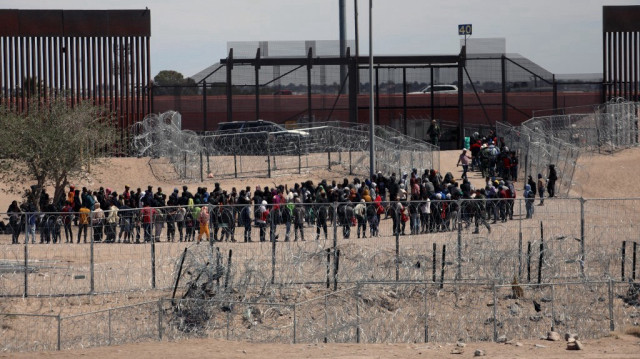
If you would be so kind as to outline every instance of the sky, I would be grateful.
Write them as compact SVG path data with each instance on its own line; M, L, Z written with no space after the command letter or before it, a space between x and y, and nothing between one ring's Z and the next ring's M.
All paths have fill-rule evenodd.
M506 38L507 53L520 53L555 74L602 73L602 5L637 5L639 1L567 0L536 0L532 1L512 0L373 0L373 55L458 54L460 43L457 24L473 24L472 38ZM188 77L226 57L226 41L329 40L339 40L338 0L149 0L145 1L133 0L0 0L0 9L143 9L147 6L151 12L151 64L153 76L162 70L175 70ZM368 55L369 0L358 0L359 19L360 55ZM354 12L354 0L346 0L348 39L355 39Z

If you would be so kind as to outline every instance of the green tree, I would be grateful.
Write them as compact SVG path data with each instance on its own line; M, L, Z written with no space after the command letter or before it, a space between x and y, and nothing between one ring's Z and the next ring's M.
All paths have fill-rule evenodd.
M190 78L186 78L179 72L172 70L161 70L154 78L154 95L193 95L198 94L199 89L195 81Z
M88 102L79 103L71 107L66 99L62 98L44 103L32 100L25 111L18 113L4 106L0 107L0 180L10 184L9 191L15 193L22 191L27 181L35 181L37 185L31 197L37 209L42 187L54 186L54 204L58 203L63 197L70 178L81 179L87 176L86 166L100 162L102 158L98 157L96 149L106 148L115 143L117 135L112 116L106 109L95 106Z

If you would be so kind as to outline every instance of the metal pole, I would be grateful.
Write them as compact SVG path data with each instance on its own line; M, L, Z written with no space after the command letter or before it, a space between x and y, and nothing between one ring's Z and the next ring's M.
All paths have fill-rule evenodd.
M296 334L297 324L297 306L295 303L293 306L293 344L296 344L297 342Z
M375 155L374 132L375 119L374 112L374 108L375 104L374 102L373 59L372 18L372 14L373 0L369 0L369 80L370 84L369 113L370 122L369 131L369 142L370 172L370 179L375 173Z
M327 343L328 341L328 314L327 309L328 295L325 295L324 298L324 327L325 331L324 336L324 343Z
M94 266L95 262L94 257L94 242L93 235L92 235L90 243L90 290L90 294L94 293L95 289L95 282L94 284L95 277Z
M57 316L57 351L60 351L61 349L61 323L62 319L59 313Z
M356 315L356 342L360 344L360 336L361 332L360 323L360 308L359 304L360 290L360 286L359 282L356 286Z
M554 306L555 300L555 288L554 284L551 284L551 331L555 331L555 304Z
M428 286L425 280L424 303L424 316L425 320L424 329L424 339L425 343L428 343L428 305L427 301L428 293Z
M276 240L273 233L271 233L273 230L273 225L274 224L270 223L270 237L272 237L272 263L271 280L271 284L274 284L275 282L276 260ZM272 219L275 216L271 216ZM270 220L273 221L273 219Z
M354 74L355 80L355 81L358 85L356 87L356 94L359 93L359 68L357 64L358 63L359 55L359 39L358 10L358 0L354 0L354 17L355 37L355 41L356 63L356 70Z
M267 155L268 173L268 178L271 178L271 160L270 147L270 143L268 133L265 132L267 148Z
M626 241L623 241L622 244L621 263L621 281L624 281L625 279L625 266L626 248Z
M436 243L433 243L433 252L432 271L432 282L436 283L436 271L437 253L437 247Z
M400 249L399 242L399 232L400 231L396 230L395 241L395 253L396 257L395 262L395 280L399 282L399 260L400 262L399 253L399 247Z
M302 137L298 136L298 174L301 174L301 165L302 147L301 138Z
M519 206L519 212L520 216L519 227L519 232L518 253L518 278L519 282L521 280L522 272L522 260L523 244L522 223L522 200L518 200Z
M202 87L202 92L203 120L203 132L207 132L207 99L206 82L207 81L203 80Z
M458 221L458 226L457 247L457 266L456 281L460 280L461 278L461 273L462 251L462 226L461 221L459 221L457 217L455 220Z
M231 275L232 255L232 249L229 249L229 253L228 257L227 268L225 275L225 282L224 286L225 290L229 287L230 275Z
M25 217L26 218L25 225L25 235L24 256L24 298L28 297L28 244L29 236L28 229L29 231L28 224L29 219L27 214Z
M531 281L531 250L532 244L529 240L528 242L527 249L527 283L530 283Z
M338 261L337 238L337 214L338 216L337 208L337 204L333 203L333 243L334 265L334 271L333 275L334 285L334 291L337 290L337 281Z
M336 253L335 263L334 280L334 291L336 291L338 286L338 272L339 266L340 250L337 250Z
M580 213L581 217L580 222L580 265L581 275L584 279L585 275L584 271L585 267L585 225L584 206L585 202L584 198L580 198Z
M327 255L327 261L326 280L326 288L329 289L330 287L330 272L331 254L331 249L329 248L326 249Z
M637 242L633 242L633 247L632 266L632 279L635 283L636 275L636 267L637 251L637 247L638 243Z
M443 245L442 250L442 257L441 270L440 285L440 289L444 288L443 287L445 271L446 255L446 245Z
M339 43L340 59L344 60L346 56L346 4L346 0L339 0ZM346 76L346 67L344 63L341 63L340 68L340 83L342 83Z
M497 328L497 291L495 281L493 284L493 341L496 342L498 337Z
M163 333L162 330L162 299L159 299L158 302L157 307L158 305L158 340L162 340Z
M112 311L110 308L108 311L108 344L110 347L112 340Z
M156 289L156 278L155 257L155 239L153 235L151 235L151 247L150 245L151 253L151 285L152 289Z
M613 280L609 278L608 284L609 308L610 329L612 333L615 329L614 315L613 308Z

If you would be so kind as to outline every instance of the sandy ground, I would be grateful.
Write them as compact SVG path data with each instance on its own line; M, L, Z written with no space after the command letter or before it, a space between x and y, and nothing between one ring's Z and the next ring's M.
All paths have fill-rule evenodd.
M204 182L192 182L159 180L154 174L147 158L112 158L106 160L103 164L93 167L88 179L72 181L76 188L86 187L96 189L102 186L111 188L120 193L127 184L133 189L140 187L144 190L147 186L162 187L165 193L170 194L173 188L187 184L192 192L198 187L205 187L212 189L215 182L219 182L223 188L229 190L235 186L239 190L247 186L272 186L276 183L290 185L310 179L316 183L323 179L340 181L346 177L355 177L338 170L318 169L300 174L275 174L273 178L259 177L250 177L238 179L230 178L205 178ZM635 179L640 177L640 167L636 164L640 156L640 148L633 148L610 155L582 155L578 161L571 192L571 196L582 196L586 198L594 198L613 197L618 198L639 196ZM441 151L440 156L440 168L442 173L451 172L459 179L463 169L455 166L461 151ZM12 200L21 198L19 194L5 192L7 184L0 184L0 212L5 212ZM471 172L469 178L474 186L484 186L484 181L478 172ZM604 190L602 185L606 183L615 183L616 190ZM521 189L524 183L518 183L516 188ZM49 194L54 191L49 188Z
M373 345L339 344L296 345L278 344L255 344L208 339L180 341L181 342L153 342L80 350L58 352L16 353L0 354L0 357L33 358L56 357L140 357L209 357L213 352L224 358L250 357L274 358L279 357L338 358L418 357L422 356L435 357L451 356L456 344L409 344ZM575 184L571 194L588 198L615 197L634 197L638 186L634 179L640 175L640 167L635 163L640 156L640 149L630 149L612 155L590 156L580 158L574 179ZM640 358L640 338L620 334L597 340L585 341L586 350L578 352L567 351L565 342L531 341L522 341L522 346L488 343L468 343L460 357L472 357L475 349L482 349L491 357L503 358L544 356L549 358L574 356L592 358ZM77 187L86 186L90 188L111 187L120 193L126 183L133 188L145 188L150 184L156 187L161 186L167 194L175 187L182 187L183 182L160 181L154 176L147 158L112 158L103 165L94 167L88 180L74 182ZM237 179L207 179L203 182L186 183L193 192L199 186L213 187L213 182L220 182L223 188L230 189L233 185L240 189L246 186L271 186L275 183L291 184L309 179L316 181L323 179L340 181L346 175L340 171L316 170L302 175L282 175L271 178L260 177ZM452 172L459 179L462 169L455 166L460 151L443 151L440 158L441 173ZM12 199L18 198L17 194L9 194L2 192L0 196L0 211L5 211ZM485 183L476 172L469 177L474 185L481 186ZM603 186L613 181L615 190L603 191ZM0 184L0 189L5 188L5 184ZM536 348L536 344L545 346Z
M154 186L154 193L158 186L163 188L163 192L169 195L175 187L181 190L183 185L188 185L191 192L195 192L197 187L206 187L211 190L216 182L220 183L222 188L230 191L232 186L240 190L247 186L253 188L257 185L272 187L276 184L286 184L292 186L297 182L301 182L311 179L315 184L325 178L329 183L333 180L340 182L346 177L352 179L357 176L350 176L342 171L316 168L311 172L305 171L301 174L285 174L275 173L273 178L261 177L249 177L236 179L232 178L205 178L205 182L167 181L168 176L162 176L163 179L159 179L154 174L148 158L112 158L105 160L102 164L91 167L91 172L87 180L72 180L72 184L79 189L85 187L95 190L102 186L111 188L119 193L123 191L125 185L129 185L134 190L139 187L144 191L148 185ZM460 151L442 151L440 155L440 167L442 173L451 172L459 179L462 173L462 167L455 167ZM0 183L0 213L5 212L12 200L16 199L20 200L20 194L10 193L5 192L7 185ZM475 186L484 186L484 182L479 173L475 172L468 176ZM53 188L49 188L47 192L53 195ZM26 182L24 188L26 189L31 183Z
M615 334L610 337L583 342L585 349L581 351L569 351L564 341L553 342L544 340L530 341L513 342L506 344L484 342L467 344L462 348L454 344L315 344L253 344L211 339L198 339L175 342L153 342L80 350L56 352L21 353L0 354L0 358L79 358L83 357L98 358L208 358L212 357L233 358L338 358L342 359L369 358L442 358L446 357L463 358L472 358L476 350L481 350L490 358L532 358L544 356L546 359L557 358L638 358L640 354L640 338L628 335Z

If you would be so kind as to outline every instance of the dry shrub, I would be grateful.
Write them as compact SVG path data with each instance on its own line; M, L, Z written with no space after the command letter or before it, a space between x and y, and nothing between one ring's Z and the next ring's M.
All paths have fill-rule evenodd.
M633 326L625 329L625 334L634 336L640 338L640 326Z

